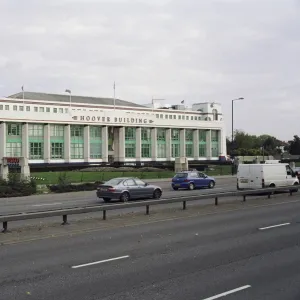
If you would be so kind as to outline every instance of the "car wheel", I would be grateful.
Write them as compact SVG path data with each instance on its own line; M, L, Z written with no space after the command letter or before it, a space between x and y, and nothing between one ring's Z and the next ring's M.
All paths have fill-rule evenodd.
M177 187L173 187L172 186L173 190L178 190L178 188Z
M298 188L294 189L292 189L291 192L298 192ZM293 185L298 187L298 183L296 181Z
M130 196L128 192L125 192L121 194L120 199L123 203L124 201L124 203L129 201L130 200Z
M110 202L111 198L105 198L107 197L103 198L104 202L106 203Z
M162 191L158 189L155 189L153 193L153 198L156 199L160 199L162 195Z
M190 190L194 190L195 189L195 185L192 183L190 183L188 189Z
M208 188L212 189L213 187L214 189L215 183L214 181L210 181L208 187Z

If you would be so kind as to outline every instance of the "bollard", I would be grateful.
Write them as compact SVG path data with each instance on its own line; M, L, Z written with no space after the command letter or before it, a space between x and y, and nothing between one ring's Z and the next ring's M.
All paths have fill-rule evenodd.
M3 228L2 232L5 233L8 231L8 224L6 220L4 223L3 221Z
M290 190L289 193L290 196L292 196L293 192L293 190Z
M268 193L268 199L272 198L271 197L271 193Z
M69 225L68 221L67 220L67 215L63 215L63 223L60 225Z
M246 200L246 195L243 195L243 202L247 201Z
M149 215L149 207L150 209L149 205L146 205L146 215Z
M106 210L103 210L103 220L106 220Z
M186 201L183 201L183 210L186 210Z
M218 197L215 197L215 204L217 207L218 203Z

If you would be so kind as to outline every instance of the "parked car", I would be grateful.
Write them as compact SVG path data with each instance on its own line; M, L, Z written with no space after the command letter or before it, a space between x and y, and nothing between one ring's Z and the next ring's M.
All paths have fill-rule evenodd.
M103 198L104 202L109 202L112 200L121 200L122 202L126 202L130 200L147 198L160 199L162 195L162 189L158 186L149 184L137 178L125 177L127 178L115 178L108 181L103 184L99 185L96 193L98 198Z
M214 178L207 175L201 172L195 171L186 171L182 172L178 172L172 179L172 186L173 190L183 189L187 189L192 190L197 188L201 188L205 187L210 188L214 188L216 182Z
M293 171L295 172L295 174L300 181L300 167L296 167L294 169L293 167Z

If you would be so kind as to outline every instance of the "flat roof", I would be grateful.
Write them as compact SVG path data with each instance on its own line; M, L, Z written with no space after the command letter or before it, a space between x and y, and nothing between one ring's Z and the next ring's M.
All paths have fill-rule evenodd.
M37 100L53 102L64 102L68 103L70 100L70 95L58 94L43 93L33 92L24 92L24 99L29 100ZM72 95L72 100L71 98L72 103L83 103L88 104L105 105L109 105L114 106L114 99L112 98L91 97L87 96L80 96ZM115 106L122 106L135 107L146 108L146 106L127 101L118 99L115 99ZM22 92L8 96L8 98L23 99L23 92Z

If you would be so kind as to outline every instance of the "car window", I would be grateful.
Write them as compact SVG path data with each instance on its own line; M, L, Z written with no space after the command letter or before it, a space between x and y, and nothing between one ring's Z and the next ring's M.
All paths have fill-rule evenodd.
M135 179L136 184L139 185L145 185L145 181L144 183L143 181L139 179Z
M186 173L177 173L175 176L175 178L186 178L188 174Z
M128 183L125 185L130 186L136 186L136 185L135 181L131 179L128 179L124 182Z
M198 178L199 177L197 172L193 172L191 173L190 173L189 177L192 178Z
M198 173L200 178L205 178L205 174L200 172Z
M106 182L105 181L105 185L110 185L114 186L119 184L124 180L116 178L114 179L112 179Z

